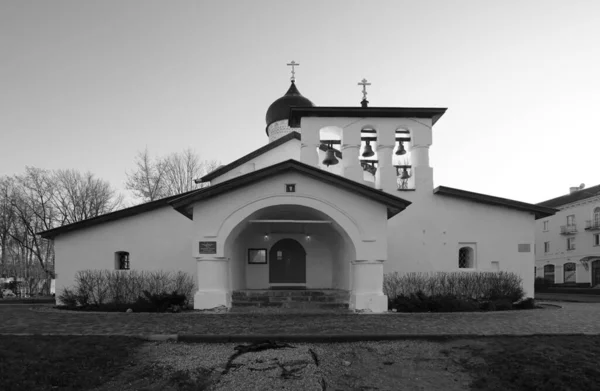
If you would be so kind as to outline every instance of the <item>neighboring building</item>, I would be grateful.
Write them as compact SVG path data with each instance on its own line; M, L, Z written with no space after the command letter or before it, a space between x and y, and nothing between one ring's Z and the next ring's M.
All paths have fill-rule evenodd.
M536 276L545 278L552 283L561 284L582 284L594 286L600 285L600 185L587 188L583 185L570 188L570 193L538 204L540 206L555 208L559 210L555 215L536 221Z
M204 188L44 232L42 236L55 241L57 290L73 284L75 271L83 269L173 269L186 271L197 276L198 290L194 298L194 308L212 308L220 305L231 306L233 290L293 288L344 290L348 292L350 309L387 310L387 298L381 290L385 272L440 271L511 271L522 276L527 295L533 297L535 220L551 216L555 209L441 186L433 188L433 169L429 164L429 149L432 144L432 128L445 112L445 108L415 108L369 107L365 98L361 107L318 107L301 95L293 80L288 92L269 107L266 117L268 144L198 180L211 183Z

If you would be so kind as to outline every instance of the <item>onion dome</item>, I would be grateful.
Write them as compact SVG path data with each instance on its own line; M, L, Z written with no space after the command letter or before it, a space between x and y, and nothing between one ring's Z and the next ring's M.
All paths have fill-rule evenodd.
M293 80L290 87L284 96L273 102L269 107L266 114L266 121L267 129L272 124L278 121L289 119L290 109L292 107L314 107L314 104L308 99L301 95L296 86Z

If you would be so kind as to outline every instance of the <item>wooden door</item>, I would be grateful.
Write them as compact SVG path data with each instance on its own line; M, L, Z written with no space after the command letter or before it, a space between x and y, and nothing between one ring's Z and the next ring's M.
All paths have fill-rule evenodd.
M306 283L306 253L302 245L294 239L282 239L273 245L269 253L269 283Z

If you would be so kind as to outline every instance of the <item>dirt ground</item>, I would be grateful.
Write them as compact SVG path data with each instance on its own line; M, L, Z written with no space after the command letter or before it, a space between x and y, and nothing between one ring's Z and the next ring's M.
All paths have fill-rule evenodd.
M95 391L124 390L144 390L148 391L169 390L266 390L449 390L468 390L472 379L459 363L471 359L471 366L477 359L465 356L469 354L455 342L405 341L324 344L245 344L241 347L237 344L189 344L168 342L144 344L137 352L135 361L113 381Z

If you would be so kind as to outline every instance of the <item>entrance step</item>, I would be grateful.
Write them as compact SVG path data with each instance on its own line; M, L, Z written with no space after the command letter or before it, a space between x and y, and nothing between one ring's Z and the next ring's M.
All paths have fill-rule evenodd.
M285 309L308 310L335 310L348 309L350 292L343 290L281 290L240 290L232 292L232 308L249 308L256 307L261 308L272 307Z

